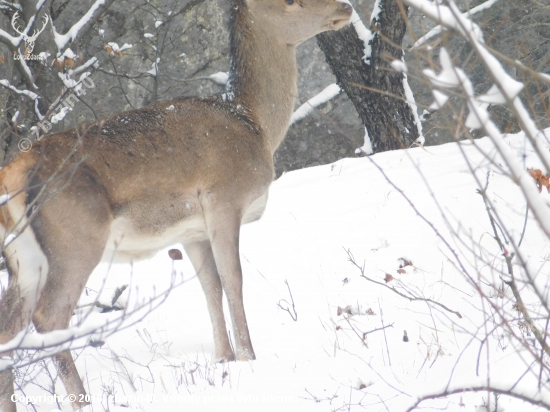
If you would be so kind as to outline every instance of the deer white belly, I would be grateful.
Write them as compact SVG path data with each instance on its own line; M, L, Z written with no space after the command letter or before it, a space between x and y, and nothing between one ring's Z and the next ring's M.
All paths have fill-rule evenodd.
M207 240L206 227L203 217L199 215L195 215L173 225L158 233L144 233L136 230L134 222L126 217L120 217L115 219L111 226L111 234L106 246L102 259L105 261L124 262L145 259L151 257L159 251L169 246L179 243L185 243L193 241Z
M163 249L176 244L181 244L208 239L205 221L203 215L196 210L199 208L191 207L193 213L161 230L150 231L143 228L151 225L144 225L143 220L147 217L143 214L131 214L120 216L114 219L111 225L111 233L101 260L108 262L126 262L150 258ZM252 203L248 208L242 220L243 224L259 219L264 212L267 201L267 192Z

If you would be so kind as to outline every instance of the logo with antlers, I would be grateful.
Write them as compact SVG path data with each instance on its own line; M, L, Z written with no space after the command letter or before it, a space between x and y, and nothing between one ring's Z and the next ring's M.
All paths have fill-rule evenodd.
M40 30L34 30L32 35L28 35L25 30L21 30L18 22L19 16L19 12L16 12L13 16L11 21L13 29L21 36L25 43L25 54L24 52L25 59L33 59L31 60L41 59L37 56L30 56L34 48L35 42L39 35L44 31L49 20L48 15L44 15L43 18L44 21L43 26Z

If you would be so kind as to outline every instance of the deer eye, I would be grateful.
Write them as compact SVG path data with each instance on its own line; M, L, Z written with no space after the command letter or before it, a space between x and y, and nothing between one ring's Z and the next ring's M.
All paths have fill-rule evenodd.
M290 5L294 4L295 1L293 0L284 0L287 5Z

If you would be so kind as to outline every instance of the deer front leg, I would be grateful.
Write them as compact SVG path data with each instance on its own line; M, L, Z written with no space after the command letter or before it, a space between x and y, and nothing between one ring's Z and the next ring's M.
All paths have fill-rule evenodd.
M242 281L242 275L239 252L239 237L241 221L241 215L230 208L206 210L205 216L208 233L215 261L223 289L226 295L231 316L235 341L235 352L237 360L251 360L255 358L249 334L243 302Z
M223 310L223 291L209 240L190 243L184 245L185 250L195 269L205 295L213 329L215 349L215 361L219 362L232 361L236 359L229 342Z

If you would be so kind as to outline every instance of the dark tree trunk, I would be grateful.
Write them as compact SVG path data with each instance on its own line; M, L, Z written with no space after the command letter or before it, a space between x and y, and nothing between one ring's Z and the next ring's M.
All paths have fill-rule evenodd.
M363 59L365 46L352 25L338 31L327 32L317 35L318 44L325 54L328 63L335 75L339 84L353 103L369 134L374 153L409 147L419 136L412 111L405 99L403 80L405 75L394 70L390 64L393 60L401 60L403 53L402 49L394 45L401 45L406 29L406 24L400 8L406 13L409 7L401 4L401 0L380 0L381 11L370 30L377 31L371 42L372 54L368 64Z

